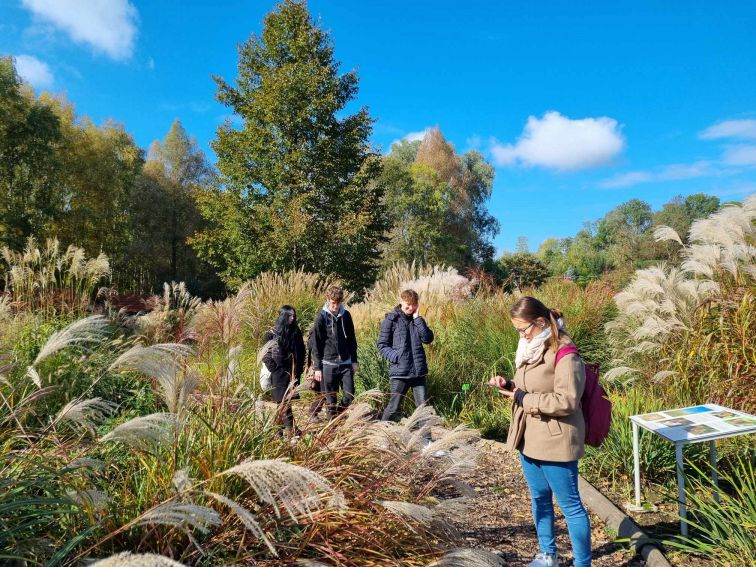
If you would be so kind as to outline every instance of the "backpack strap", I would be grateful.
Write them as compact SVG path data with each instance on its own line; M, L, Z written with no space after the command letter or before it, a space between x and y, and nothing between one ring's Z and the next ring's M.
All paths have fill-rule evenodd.
M574 354L579 355L579 352L577 348L574 344L569 344L571 345L566 345L562 347L557 351L555 359L555 367L563 357L569 354Z

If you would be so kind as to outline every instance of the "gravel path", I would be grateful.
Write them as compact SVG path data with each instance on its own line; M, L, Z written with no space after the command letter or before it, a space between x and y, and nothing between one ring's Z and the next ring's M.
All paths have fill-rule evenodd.
M516 455L506 450L502 444L481 439L479 447L482 451L482 459L476 470L463 479L475 488L478 495L475 505L456 524L470 548L483 548L499 554L511 566L527 565L537 552L537 540L530 507L530 495ZM595 566L642 566L646 563L636 554L613 542L614 537L607 532L603 523L596 516L591 516L593 553ZM572 565L569 538L565 522L557 508L557 545L561 552L561 565Z

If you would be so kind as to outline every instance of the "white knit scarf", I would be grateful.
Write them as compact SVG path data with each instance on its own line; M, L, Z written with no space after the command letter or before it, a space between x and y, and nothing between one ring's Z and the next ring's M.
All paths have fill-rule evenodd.
M520 336L515 359L516 367L518 368L525 364L530 364L539 360L543 355L547 343L552 335L551 325L547 325L543 331L529 341L524 337ZM563 319L560 318L557 322L560 332L565 330Z

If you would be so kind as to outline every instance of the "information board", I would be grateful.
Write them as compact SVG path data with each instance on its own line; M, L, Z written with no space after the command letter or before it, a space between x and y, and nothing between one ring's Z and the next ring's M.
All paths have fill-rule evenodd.
M756 431L756 416L739 411L712 404L694 406L632 416L632 420L642 427L660 435L672 442L687 441L693 442L711 437L742 433L752 430Z

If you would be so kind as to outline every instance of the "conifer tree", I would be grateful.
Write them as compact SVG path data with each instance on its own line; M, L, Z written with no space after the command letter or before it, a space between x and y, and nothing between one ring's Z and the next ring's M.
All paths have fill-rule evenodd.
M265 17L263 31L240 46L237 83L233 85L218 77L218 100L230 107L243 124L238 130L229 122L221 126L212 145L218 157L221 186L201 192L198 203L209 225L192 240L201 255L219 269L225 281L233 287L264 270L301 268L342 278L354 290L372 284L377 264L378 246L386 227L381 207L382 187L376 180L382 164L367 142L373 122L364 106L354 114L346 114L346 107L357 95L358 79L354 70L341 75L329 34L315 24L304 2L286 0Z

